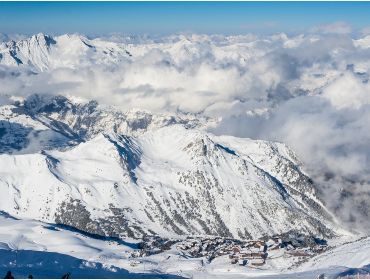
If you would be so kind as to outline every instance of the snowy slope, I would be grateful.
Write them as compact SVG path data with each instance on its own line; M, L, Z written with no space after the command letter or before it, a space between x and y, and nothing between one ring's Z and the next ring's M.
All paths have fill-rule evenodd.
M304 270L313 269L311 268L321 269L327 267L343 266L351 268L360 268L370 264L370 238L364 238L354 242L349 242L326 252L310 260L306 263L301 266L300 269Z
M3 275L10 269L16 278L27 278L30 274L37 278L61 278L65 273L70 272L72 278L173 278L178 276L149 270L140 272L132 272L130 268L131 253L137 249L138 244L116 240L109 240L97 239L79 232L73 231L60 227L31 220L18 220L2 212L0 212L0 274Z
M0 216L0 274L4 275L10 269L16 278L25 278L30 274L38 278L58 278L67 272L72 272L72 278L164 278L172 277L203 278L315 278L324 272L326 277L334 278L340 275L344 276L353 273L362 272L365 265L370 263L369 254L369 239L364 239L342 245L337 244L335 248L317 256L300 266L293 266L297 260L286 257L268 259L266 267L258 268L244 267L230 264L227 256L218 257L209 263L203 258L189 258L174 247L157 255L138 257L132 257L133 253L138 251L138 244L129 239L124 241L98 238L60 226L38 222L33 220L18 220L1 211Z
M78 104L64 98L56 97L46 102L36 96L21 103L1 107L3 123L2 134L3 152L0 156L0 177L1 209L13 215L69 225L85 231L102 235L139 238L149 234L165 236L208 235L225 236L247 239L295 230L305 233L328 237L343 233L317 197L314 184L300 169L299 164L293 153L284 144L213 135L202 129L206 120L198 121L191 116L154 115L147 112L134 111L123 113L100 107L94 102ZM12 139L21 144L14 149ZM38 134L50 136L47 141ZM18 126L21 133L12 128Z

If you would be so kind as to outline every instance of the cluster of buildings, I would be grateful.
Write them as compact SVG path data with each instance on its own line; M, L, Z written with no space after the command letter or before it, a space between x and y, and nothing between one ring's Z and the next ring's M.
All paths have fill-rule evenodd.
M260 266L264 264L268 254L267 252L268 244L262 240L242 242L237 240L220 238L207 238L203 239L190 239L177 244L177 249L187 253L193 257L207 257L210 262L214 257L229 255L229 259L232 264ZM277 248L275 242L272 244Z
M250 266L255 267L264 265L268 256L274 253L275 250L283 249L285 255L302 259L311 256L316 253L324 251L326 248L326 243L321 240L302 235L285 234L283 235L277 235L273 237L257 240L244 241L232 239L220 238L188 238L175 244L177 249L195 258L202 257L207 257L208 261L210 261L219 256L228 256L231 264L245 266Z
M243 243L237 240L222 238L187 238L185 241L179 242L176 246L177 249L186 253L192 257L207 257L209 261L216 257L224 254L223 252L230 250L233 246L238 245Z
M205 258L210 262L215 258L221 256L228 256L230 263L236 265L256 267L265 265L267 257L275 254L280 255L279 249L284 249L283 255L290 257L297 257L300 261L315 254L325 251L327 247L326 241L318 238L297 233L286 233L269 237L263 238L259 240L251 240L247 241L220 237L188 237L184 240L174 240L162 238L155 236L147 237L139 245L140 250L133 252L132 257L141 257L156 254L168 250L175 244L176 249L189 257L196 258ZM276 254L274 252L276 249Z
M248 244L243 246L234 246L231 252L228 252L231 264L238 264L242 266L248 265L255 266L261 266L265 264L268 255L267 251L267 247L268 247L266 243L262 241L252 241Z

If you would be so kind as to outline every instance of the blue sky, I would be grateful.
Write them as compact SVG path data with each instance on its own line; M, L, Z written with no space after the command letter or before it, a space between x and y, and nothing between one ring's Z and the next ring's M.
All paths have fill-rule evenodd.
M15 33L28 34L42 32L50 34L71 33L77 32L92 36L118 32L130 34L164 34L182 32L241 34L252 32L257 33L268 33L281 32L294 33L309 29L313 26L340 21L348 23L356 30L370 26L370 2L0 2L0 33L10 34Z

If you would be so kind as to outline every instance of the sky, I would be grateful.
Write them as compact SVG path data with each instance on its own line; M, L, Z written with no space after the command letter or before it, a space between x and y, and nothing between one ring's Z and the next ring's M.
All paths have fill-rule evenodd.
M144 34L153 34L162 35L181 32L188 32L212 34L277 33L275 32L298 33L314 27L333 22L344 22L356 30L370 26L370 2L0 2L0 33L11 34L31 34L41 32L53 35L65 33L81 33L86 35L95 36L111 33Z

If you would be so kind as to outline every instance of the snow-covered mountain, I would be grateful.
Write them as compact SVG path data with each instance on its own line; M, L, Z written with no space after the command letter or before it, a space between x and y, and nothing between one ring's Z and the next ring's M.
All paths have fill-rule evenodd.
M94 102L79 104L62 97L56 97L45 100L37 95L24 101L1 107L1 140L2 144L0 190L5 195L1 197L1 209L13 215L72 226L81 230L106 236L131 237L140 238L146 235L172 236L209 235L248 239L295 230L305 233L328 237L338 234L339 228L318 197L314 184L300 168L294 153L285 144L213 135L203 130L206 120L200 121L191 116L153 115L147 112L133 111L122 113L102 107Z
M74 68L89 65L89 63L111 63L117 63L123 59L132 56L124 47L113 42L102 42L98 39L94 40L90 40L83 36L74 34L70 35L68 34L54 37L40 33L24 40L4 42L0 43L0 63L5 65L14 66L29 66L38 71L44 71L51 68L65 67Z
M191 257L175 245L182 240L212 240L217 237L228 242L265 241L298 234L297 240L303 236L314 241L315 246L295 247L287 241L279 240L264 264L269 276L302 263L302 256L313 258L299 268L300 276L315 276L319 269L325 270L340 261L346 266L366 269L369 239L365 239L336 248L320 247L321 237L333 247L358 236L347 231L325 205L321 191L291 148L280 142L257 140L210 133L217 127L229 132L227 125L253 116L259 120L274 114L280 103L299 97L318 97L321 107L323 100L342 103L326 92L328 85L342 77L361 82L359 89L365 92L370 64L359 56L346 57L346 51L357 48L366 54L369 41L367 37L355 40L343 40L338 48L319 51L320 40L313 35L288 38L284 33L268 37L240 36L177 35L156 40L133 38L90 39L80 35L53 36L38 34L25 39L0 42L0 250L0 256L7 256L0 263L0 268L13 265L19 250L24 258L19 266L45 262L43 251L55 253L43 264L59 268L57 262L68 264L76 269L77 276L92 276L98 271L102 277L174 277L174 273L184 277L225 275L232 270L234 277L245 277L245 270L224 265L229 261L225 255L216 256L215 261L199 257ZM141 256L139 243L150 238L161 238L170 244L151 256ZM316 59L299 55L301 45L304 50L312 47ZM359 261L339 256L356 249ZM14 236L3 234L5 230L17 232ZM332 270L332 276L338 276L339 267ZM298 276L285 270L285 277ZM173 269L180 264L186 272ZM131 274L150 271L151 275ZM206 243L204 251L213 249ZM49 278L51 271L41 274ZM25 277L24 270L19 275Z

